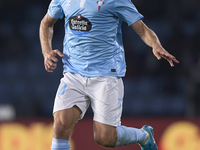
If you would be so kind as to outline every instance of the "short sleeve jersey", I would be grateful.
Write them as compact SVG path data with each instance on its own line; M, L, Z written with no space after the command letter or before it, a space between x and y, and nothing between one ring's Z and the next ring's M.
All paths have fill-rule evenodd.
M123 77L126 71L126 67L123 44L122 41L121 25L124 20L129 26L131 25L143 17L137 10L136 8L130 0L53 0L49 6L48 13L52 18L56 19L60 19L65 17L65 35L63 45L63 52L64 56L63 60L64 68L64 72L71 72L80 74L84 76L90 77L101 76L110 76Z

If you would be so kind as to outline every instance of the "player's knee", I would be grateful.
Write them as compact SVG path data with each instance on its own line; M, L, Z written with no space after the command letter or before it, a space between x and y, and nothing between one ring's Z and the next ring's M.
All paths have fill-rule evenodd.
M72 129L65 124L64 124L60 122L54 122L53 131L54 137L59 138L65 138L63 139L68 138L69 138L72 131Z
M94 134L94 139L96 143L104 147L111 148L113 148L115 145L115 139L112 137L114 136L112 136L108 133L101 133L99 134Z

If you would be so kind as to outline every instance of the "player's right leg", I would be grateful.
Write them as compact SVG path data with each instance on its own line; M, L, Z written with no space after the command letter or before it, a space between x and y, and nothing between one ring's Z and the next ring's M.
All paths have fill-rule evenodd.
M53 139L52 143L51 150L70 150L69 139L73 129L82 112L81 111L77 106L74 106L74 107L67 109L55 112L54 114L54 118L53 135Z
M85 78L77 74L69 73L65 73L63 78L61 80L56 96L54 104L54 111L53 109L54 115L54 116L53 139L51 149L54 150L70 150L69 139L72 131L75 125L79 119L82 119L89 105L90 101L86 95L85 94L84 86L85 80Z

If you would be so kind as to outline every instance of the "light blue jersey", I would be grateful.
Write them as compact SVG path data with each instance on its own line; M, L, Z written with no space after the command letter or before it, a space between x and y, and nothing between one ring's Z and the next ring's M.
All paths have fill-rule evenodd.
M111 76L124 77L126 70L126 66L124 54L124 50L122 41L121 24L124 20L129 26L143 17L137 10L130 0L53 0L50 4L48 11L48 14L53 18L57 19L65 17L65 36L63 46L63 52L64 56L63 60L64 66L64 72L71 72L80 74L84 76L90 77L101 76Z

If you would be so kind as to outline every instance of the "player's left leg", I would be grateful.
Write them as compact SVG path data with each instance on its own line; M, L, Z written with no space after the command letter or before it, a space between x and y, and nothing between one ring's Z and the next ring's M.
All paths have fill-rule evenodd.
M131 127L121 126L117 126L117 127L100 123L101 122L94 121L94 138L97 144L101 145L101 146L109 148L113 148L119 146L123 146L136 143L142 145L146 144L149 137L147 132L142 129L133 128Z
M100 123L96 121L94 121L93 124L94 139L96 143L104 147L106 147L110 148L115 147L115 144L117 140L117 136L116 127Z
M147 127L140 129L131 127L121 126L121 119L123 98L124 90L123 83L121 78L111 77L98 77L96 78L89 78L87 86L87 91L89 96L91 100L91 104L94 114L94 119L93 117L94 123L94 138L97 143L102 146L112 148L114 147L127 145L137 143L141 145L142 150L157 150L157 145L152 143L153 139L152 132L154 131ZM153 148L152 145L156 145Z

